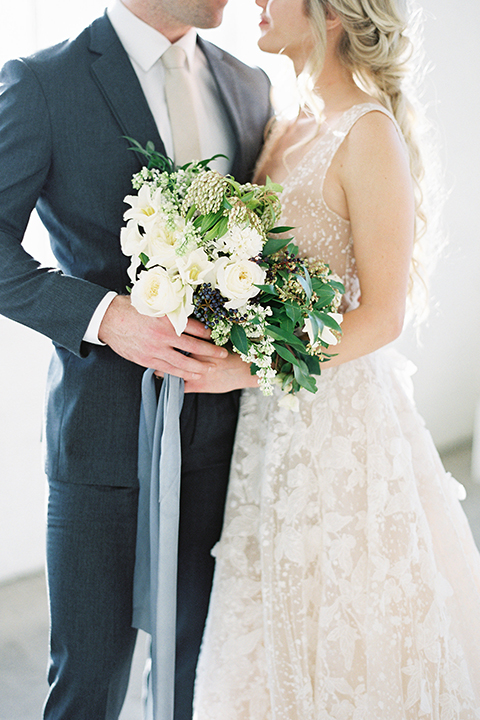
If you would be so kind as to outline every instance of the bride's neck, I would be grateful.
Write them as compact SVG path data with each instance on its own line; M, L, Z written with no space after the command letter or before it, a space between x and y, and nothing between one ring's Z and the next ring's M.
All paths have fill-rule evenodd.
M325 111L335 111L344 109L345 105L351 104L359 93L359 89L349 71L337 62L332 62L327 59L320 75L314 85L315 92L319 94L325 103Z

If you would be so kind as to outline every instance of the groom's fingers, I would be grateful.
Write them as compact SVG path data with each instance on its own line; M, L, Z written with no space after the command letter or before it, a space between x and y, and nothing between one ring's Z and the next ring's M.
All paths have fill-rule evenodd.
M112 302L106 312L100 327L99 339L122 357L144 367L149 367L161 372L166 372L190 380L193 376L205 374L209 371L209 360L220 359L228 355L227 351L197 336L210 336L200 324L193 321L189 324L189 330L197 335L184 334L178 337L168 317L154 318L139 314L132 306L127 296L117 296ZM196 358L189 356L195 354Z

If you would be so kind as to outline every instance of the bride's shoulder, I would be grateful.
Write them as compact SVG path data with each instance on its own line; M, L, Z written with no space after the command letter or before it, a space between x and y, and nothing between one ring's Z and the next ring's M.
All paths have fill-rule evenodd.
M348 133L348 138L353 145L360 145L372 143L377 145L385 142L388 144L392 142L396 144L399 140L403 141L403 136L395 118L392 113L379 103L374 101L353 106L348 113L352 115L351 124Z
M368 106L353 111L355 116L334 161L334 165L343 186L358 189L359 185L372 183L376 187L380 183L386 183L399 178L407 185L410 177L408 151L399 127L393 115L379 104L369 103Z
M406 147L401 131L392 113L375 101L352 106L346 114L348 127L340 153L346 159L355 160L361 163L371 161L372 157L385 157L398 155L405 155Z

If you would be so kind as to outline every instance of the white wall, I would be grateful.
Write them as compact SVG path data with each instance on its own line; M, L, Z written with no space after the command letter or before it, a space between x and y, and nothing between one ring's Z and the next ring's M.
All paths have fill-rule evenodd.
M412 333L407 333L397 345L417 363L418 371L415 378L416 400L437 445L445 447L469 438L472 433L475 406L480 397L480 285L478 280L480 268L480 145L478 141L478 118L480 110L480 44L478 38L480 23L480 3L476 0L466 0L462 4L462 19L459 23L458 5L447 0L426 0L423 4L427 11L425 42L427 56L435 65L426 85L425 100L430 103L432 117L439 126L443 141L443 156L449 197L445 209L445 223L449 238L449 244L434 275L432 289L434 304L429 322L421 334L423 347L417 347Z
M427 11L426 46L428 56L436 67L427 84L426 95L444 138L447 179L451 191L446 210L446 222L450 236L450 246L436 273L433 289L436 305L422 334L423 347L418 349L411 333L406 334L398 346L419 366L415 381L418 405L439 446L447 446L471 436L475 401L480 395L480 338L477 330L480 313L480 292L477 276L480 265L480 223L478 211L480 152L477 140L480 76L478 29L480 25L480 3L476 0L464 0L460 17L454 4L445 0L425 0L424 5ZM43 388L50 347L46 339L7 320L0 319L0 396L1 400L0 469L0 581L40 568L43 564L45 499L40 442ZM0 62L11 56L30 52L36 47L46 46L75 32L103 10L104 0L87 0L69 5L67 16L63 0L18 0L0 11ZM255 42L258 11L252 0L230 0L223 27L205 34L250 62L264 65L275 79L281 78L282 98L284 65L275 58L258 53ZM31 251L47 259L44 239L35 227L28 240Z

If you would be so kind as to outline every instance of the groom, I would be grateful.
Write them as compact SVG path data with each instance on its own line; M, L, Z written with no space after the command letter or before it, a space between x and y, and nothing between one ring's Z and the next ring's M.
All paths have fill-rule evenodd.
M118 717L126 691L135 638L131 623L132 580L135 550L137 499L137 436L141 379L145 366L192 380L221 365L225 351L210 344L203 326L190 320L185 334L178 339L166 318L154 319L138 315L125 295L127 259L120 251L119 234L131 177L142 165L123 136L153 142L160 153L173 154L172 131L163 89L164 71L159 58L172 42L184 47L195 91L195 108L203 156L223 151L232 161L222 168L243 182L250 178L270 112L268 82L262 71L250 69L216 47L197 38L191 27L215 27L221 22L224 0L115 0L105 14L73 40L5 65L0 78L0 312L52 338L55 348L48 379L46 439L49 498L47 551L51 628L50 691L43 716L51 720L112 720ZM212 571L210 550L219 535L239 398L235 392L221 395L187 395L182 416L182 484L179 558L175 720L190 720L194 670L208 602ZM35 206L48 231L60 271L43 268L23 250L21 243L31 211Z

